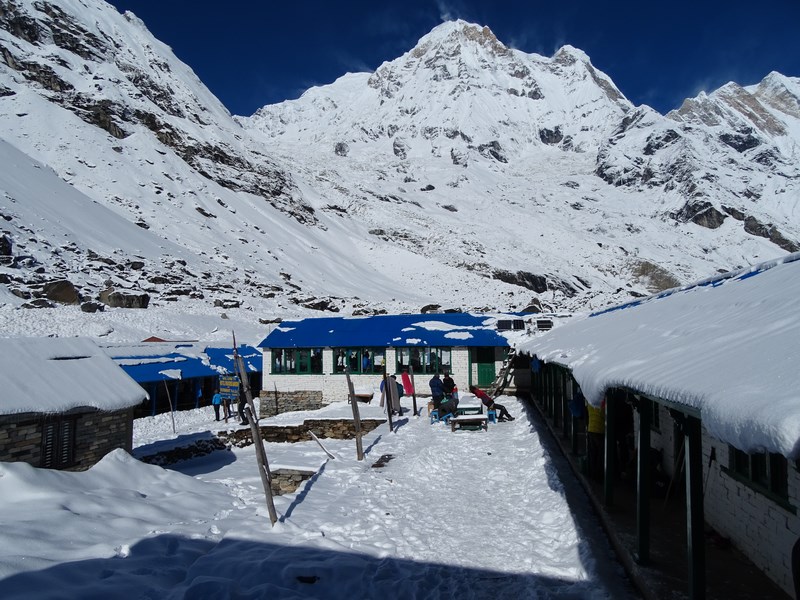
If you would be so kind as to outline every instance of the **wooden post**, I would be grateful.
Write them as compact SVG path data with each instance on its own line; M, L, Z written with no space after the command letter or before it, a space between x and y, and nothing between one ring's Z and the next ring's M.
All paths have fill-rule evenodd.
M267 456L263 445L249 383L243 359L238 353L234 333L233 342L234 364L238 371L240 380L244 388L247 405L244 411L247 417L250 427L258 465L260 477L264 488L265 496L270 519L273 526L278 521L271 488L271 476Z
M349 393L350 402L352 407L354 422L354 427L356 440L357 460L362 461L364 457L361 428L360 414L354 390L353 384L350 377L349 365L345 370L346 377Z
M650 455L650 434L652 407L652 403L649 398L641 397L638 402L639 420L637 468L637 550L635 556L637 563L641 565L648 565L650 558L649 554L650 546L650 490L651 486L650 475L651 466Z
M683 424L684 436L686 476L687 550L689 586L689 599L694 600L701 600L705 598L705 548L702 464L702 438L701 423L698 418L687 415Z
M174 411L169 390L166 380L163 380L167 395L170 408L170 412L172 423L173 433L176 433L176 428L174 416Z
M413 412L414 416L417 416L417 411L416 390L414 376L413 365L409 365L409 374L411 382L412 390Z

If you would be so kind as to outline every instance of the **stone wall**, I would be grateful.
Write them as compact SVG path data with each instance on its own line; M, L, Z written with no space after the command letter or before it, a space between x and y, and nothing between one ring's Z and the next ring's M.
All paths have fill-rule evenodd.
M287 443L292 443L309 441L311 438L308 432L312 431L319 439L355 439L354 424L352 420L318 419L310 419L305 421L300 425L272 426L260 426L262 439L268 442ZM237 447L244 447L253 443L249 428L226 432L220 432L220 438ZM380 419L365 419L361 421L362 434L369 433L387 421Z
M259 418L267 418L282 413L286 412L310 410L317 410L328 404L322 400L323 395L322 391L316 390L301 390L299 391L262 391L260 397Z
M189 445L150 455L138 457L142 462L164 466L197 457L204 456L215 451L228 449L229 445L242 448L253 444L249 427L232 431L220 431L214 437L198 440ZM260 426L262 437L265 441L283 443L307 442L311 440L309 430L320 438L335 439L355 439L355 433L352 420L330 420L306 420L302 425L286 426ZM387 421L380 419L366 419L361 422L362 434L370 432Z
M86 470L98 462L110 451L120 448L129 453L132 451L133 419L133 408L116 412L99 412L83 414L78 420L76 434L76 446L75 450L76 464L71 470Z
M86 470L95 464L109 452L115 449L120 448L130 452L132 448L133 415L132 408L114 412L103 412L97 411L79 414L76 418L74 455L75 463L65 469L77 471ZM29 415L19 416L5 416L0 419L0 460L12 462L24 462L40 468L42 457L42 437L43 425L50 421L42 415Z
M271 487L274 495L281 495L295 492L302 483L312 477L316 472L284 468L280 468L270 471L271 477Z
M33 421L18 421L4 416L0 421L0 460L8 462L25 462L34 466L39 466L41 458L41 426L39 422Z

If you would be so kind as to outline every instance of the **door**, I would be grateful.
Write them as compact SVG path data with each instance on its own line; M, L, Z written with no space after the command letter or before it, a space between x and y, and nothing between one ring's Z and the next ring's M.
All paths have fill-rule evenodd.
M495 349L493 348L476 348L476 354L477 374L478 378L477 385L480 387L487 387L492 385L496 377L495 360Z

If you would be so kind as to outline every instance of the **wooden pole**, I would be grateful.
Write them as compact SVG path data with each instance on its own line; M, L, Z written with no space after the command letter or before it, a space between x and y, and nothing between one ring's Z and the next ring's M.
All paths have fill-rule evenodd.
M414 416L417 416L417 411L416 390L414 376L413 365L409 365L409 373L411 382L412 390L413 412Z
M264 488L265 496L270 519L273 526L277 521L277 515L272 494L271 483L271 475L267 457L261 436L249 383L243 359L238 353L234 333L233 342L234 364L238 370L239 376L244 388L247 405L244 411L247 417L250 426L253 443L255 448L260 477Z
M166 380L163 380L165 388L167 393L169 406L170 406L170 412L172 423L173 433L176 433L176 428L174 416L174 412L171 400L169 389Z
M364 459L361 428L360 414L358 406L358 402L355 395L353 384L350 377L350 370L348 366L345 371L349 394L350 401L352 408L354 423L354 428L356 441L357 459L360 461Z

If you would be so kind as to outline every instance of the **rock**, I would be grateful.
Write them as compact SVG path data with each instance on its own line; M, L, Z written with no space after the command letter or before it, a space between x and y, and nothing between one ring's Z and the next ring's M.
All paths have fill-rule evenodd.
M5 235L0 235L0 256L11 256L13 249L13 244L10 238Z
M81 304L81 311L87 313L104 312L104 305L98 302L88 301Z
M479 145L477 149L481 155L498 161L502 163L507 163L508 161L500 144L497 140L495 140L486 144Z
M710 202L704 201L689 201L679 211L671 216L681 222L691 221L698 225L711 229L715 229L721 226L727 216L715 208Z
M557 144L562 141L563 135L560 126L556 126L556 127L552 129L544 128L540 129L539 133L539 137L542 142L549 145L553 145Z
M226 309L238 308L241 306L241 302L239 300L227 299L214 299L214 306Z
M80 303L80 296L74 285L69 280L61 280L44 284L42 291L45 297L49 300L63 304L71 305Z
M761 144L761 141L750 132L746 132L733 134L725 133L720 135L719 140L723 143L729 146L740 153L753 148Z
M525 313L538 313L542 312L542 306L541 301L537 298L533 298L527 307L523 308L520 312Z
M409 148L408 144L401 138L395 138L393 142L393 152L398 158L402 159L406 159Z
M349 145L343 142L339 142L335 144L334 150L335 154L339 156L346 157L349 152Z
M55 306L54 304L43 298L37 298L29 302L21 305L22 308L30 309L37 308L54 308Z
M431 313L435 313L441 310L441 305L437 304L429 304L424 306L420 309L421 314Z
M134 294L136 293L125 293L109 289L102 291L99 295L99 301L113 308L139 308L146 309L149 303L150 296L145 293Z

